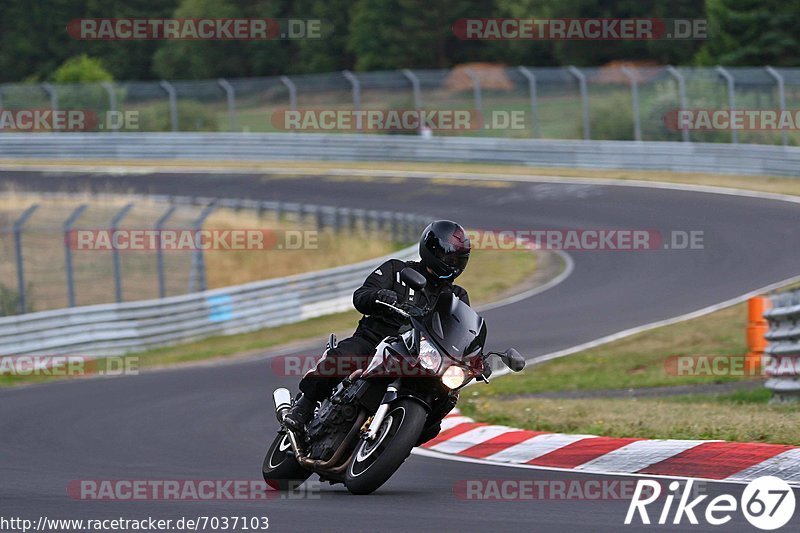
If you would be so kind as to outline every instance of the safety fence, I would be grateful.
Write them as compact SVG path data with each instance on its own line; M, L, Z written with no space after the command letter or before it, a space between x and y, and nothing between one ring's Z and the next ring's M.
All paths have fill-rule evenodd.
M288 253L307 246L305 234L315 232L313 245L319 246L318 237L327 231L357 235L379 235L386 241L400 244L414 242L427 219L420 215L364 209L355 209L290 202L180 196L140 195L37 193L37 203L17 197L16 204L0 211L0 316L83 305L155 298L204 291L208 288L206 259L210 252L213 258L237 252L214 250L230 244L226 233L236 233L241 221L240 210L252 210L251 224L260 227L270 219L276 227L293 229L259 230L248 227L248 233L259 232L260 246L248 252L277 250ZM99 247L97 236L122 237L127 242L126 231L132 234L153 233L160 239L156 246L148 246L142 235L140 248L109 243ZM185 248L164 246L162 240L177 233L192 240ZM204 232L223 236L227 241L218 246L210 241L197 245L197 237ZM90 237L92 242L82 248L77 235ZM267 277L270 263L262 258L263 276ZM263 242L265 234L281 242Z
M771 303L771 309L766 310L764 314L769 326L765 336L769 343L764 352L768 359L765 367L768 377L765 386L773 392L773 402L800 401L800 289L775 294L770 297Z
M352 293L377 265L391 257L410 260L417 256L417 246L411 246L391 255L337 268L160 299L69 308L0 318L0 354L4 356L21 355L76 355L90 357L112 356L219 335L235 334L292 323L352 308Z
M436 135L487 136L521 138L746 143L800 145L800 126L796 124L800 103L800 69L763 67L712 67L708 68L611 66L598 68L506 66L468 63L449 70L408 70L359 73L346 71L318 74L255 78L182 81L141 81L74 84L0 84L0 108L13 112L39 110L84 112L87 120L60 128L87 131L203 131L266 132L296 129L303 131L352 131L360 127L337 122L321 125L314 120L297 125L286 122L286 111L307 112L318 120L321 112L374 111L385 118L387 110L436 111L466 110L480 117L465 128L442 126ZM764 113L790 111L792 124L758 122L757 126L708 125L693 124L677 128L673 123L678 110L737 110ZM379 130L415 134L424 127L400 126ZM21 121L12 127L2 125L1 130L26 128L29 121Z

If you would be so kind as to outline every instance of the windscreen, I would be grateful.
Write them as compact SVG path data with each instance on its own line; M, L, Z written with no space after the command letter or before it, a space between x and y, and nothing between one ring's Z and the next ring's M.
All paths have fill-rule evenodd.
M484 320L470 307L452 294L443 294L435 305L434 311L425 318L425 326L436 342L452 357L460 359L465 355L470 355L483 346L486 335Z

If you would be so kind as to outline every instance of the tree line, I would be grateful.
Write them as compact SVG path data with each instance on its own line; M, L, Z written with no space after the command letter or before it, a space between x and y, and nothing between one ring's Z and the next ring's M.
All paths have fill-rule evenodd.
M683 65L749 65L798 66L800 62L797 52L800 39L800 0L674 0L659 3L636 0L0 0L0 81L73 81L97 79L192 79L300 74L348 69L360 71L412 68L446 68L460 63L480 61L513 65L546 66L572 65L597 66L620 60ZM332 34L320 39L228 41L151 40L121 41L87 41L70 38L66 28L69 21L82 18L166 18L230 18L323 19L334 28ZM458 39L450 27L458 18L633 18L708 19L708 38L704 40L590 41L471 41Z

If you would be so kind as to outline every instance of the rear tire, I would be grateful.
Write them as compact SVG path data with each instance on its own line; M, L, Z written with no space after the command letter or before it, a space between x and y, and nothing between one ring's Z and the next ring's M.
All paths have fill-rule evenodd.
M297 462L292 451L288 435L282 431L276 436L265 457L262 468L263 477L266 483L275 490L288 491L296 489L310 476L312 472L300 466Z
M352 494L368 494L376 490L390 478L406 459L415 445L424 427L427 417L427 413L424 407L414 399L404 398L392 404L374 442L370 444L362 438L358 443L346 472L345 485Z

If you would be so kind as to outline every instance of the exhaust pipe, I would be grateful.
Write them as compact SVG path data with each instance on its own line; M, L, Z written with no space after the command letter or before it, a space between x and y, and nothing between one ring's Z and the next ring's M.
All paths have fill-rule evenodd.
M273 399L277 417L279 422L282 422L284 416L291 406L292 400L291 394L289 390L285 388L279 388L274 390L273 395Z

